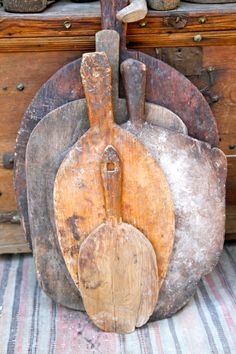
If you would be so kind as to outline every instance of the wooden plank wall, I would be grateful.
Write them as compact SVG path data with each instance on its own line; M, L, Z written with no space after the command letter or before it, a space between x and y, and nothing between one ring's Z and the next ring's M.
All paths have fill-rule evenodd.
M0 13L0 178L0 212L16 211L16 206L12 181L12 170L5 169L1 163L3 154L14 150L16 134L22 117L31 100L39 88L58 68L80 56L82 52L94 50L94 33L100 29L100 20L98 10L84 16L73 14L73 10L70 6L71 14L65 16L58 7L61 2L57 3L57 14L51 9L47 18L43 15L20 15ZM202 11L200 5L185 4L184 9L180 7L176 12L158 12L151 11L145 21L130 25L128 29L128 47L141 49L155 54L155 48L165 46L193 46L200 45L203 49L203 68L212 67L216 68L216 79L211 90L214 94L219 96L219 101L211 106L217 119L220 135L220 146L228 156L227 203L227 222L226 229L228 238L235 238L236 234L236 146L236 91L236 84L234 79L236 75L236 5L228 4L225 8L225 13L219 10ZM21 226L7 223L0 223L0 252L24 252L29 250L25 243ZM184 27L176 28L176 19L179 15ZM197 45L193 38L197 34L201 34L202 39ZM64 24L65 20L71 22L70 30L66 30ZM25 86L21 92L16 88L20 82ZM194 10L188 12L192 5ZM199 20L204 17L205 23Z

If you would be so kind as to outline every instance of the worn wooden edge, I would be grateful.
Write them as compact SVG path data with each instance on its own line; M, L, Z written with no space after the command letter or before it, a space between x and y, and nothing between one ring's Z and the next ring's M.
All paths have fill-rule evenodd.
M200 35L201 41L195 41L196 36L192 32L172 33L164 33L158 35L154 34L144 35L136 34L128 35L127 40L127 45L128 49L138 49L162 47L191 46L225 46L236 45L236 40L235 31L209 31L205 32L197 32L196 35ZM53 37L11 38L11 40L4 38L0 39L0 52L38 52L73 51L95 51L95 36L90 36L62 37Z
M235 31L229 31L226 30L222 31L214 31L198 32L194 33L190 32L174 33L169 33L159 34L158 36L149 34L145 36L137 34L132 35L128 35L128 47L132 49L137 48L154 48L159 46L164 47L189 46L215 46L236 45L236 40Z
M88 36L93 35L101 29L101 19L99 2L91 4L75 4L61 1L52 6L41 14L9 14L0 9L0 38L47 37L56 36L61 37ZM149 11L145 19L128 25L128 34L147 34L174 33L196 31L208 31L213 28L217 31L222 30L231 30L236 28L236 4L210 5L192 4L182 3L177 9L165 11ZM177 16L183 22L183 26L179 23L179 19L175 22Z
M5 222L7 223L0 223L0 254L17 253L27 253L31 252L29 246L29 245L26 240L25 237L23 229L21 225L13 224L9 222Z
M13 244L15 243L2 245L0 247L0 254L14 254L27 253L31 253L31 251L28 244L23 242L20 244Z

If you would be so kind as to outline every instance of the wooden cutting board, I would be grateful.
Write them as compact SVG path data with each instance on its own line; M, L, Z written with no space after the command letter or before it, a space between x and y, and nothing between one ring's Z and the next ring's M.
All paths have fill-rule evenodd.
M201 278L212 270L216 264L223 249L225 225L225 186L227 167L226 158L222 151L216 148L211 149L210 145L187 136L156 126L151 125L145 122L144 108L145 84L145 67L143 63L129 59L121 64L124 84L126 89L127 101L130 122L122 126L135 135L144 145L160 165L165 173L173 198L175 209L176 226L175 233L175 242L168 272L161 288L156 308L151 319L162 319L172 315L187 303L196 290L197 285ZM133 88L136 87L135 95Z
M94 230L82 243L79 250L78 266L79 282L79 287L87 314L100 329L111 332L128 333L145 324L153 312L157 301L159 289L158 272L155 252L151 244L142 232L133 226L122 221L122 208L123 168L120 156L112 145L108 145L105 149L101 159L100 167L101 179L103 189L106 215L105 221Z
M202 140L207 141L213 146L218 146L218 134L215 120L209 107L204 98L195 86L181 74L163 62L147 55L136 51L128 51L125 47L125 26L122 26L116 19L116 13L126 5L126 0L118 0L114 3L109 0L102 0L102 25L103 29L114 29L121 34L122 39L121 56L121 62L129 57L138 59L147 65L147 84L146 101L168 108L182 118L186 125L190 135ZM61 68L56 74L43 85L34 98L23 118L17 139L16 147L15 180L15 186L18 208L27 238L30 242L30 233L28 215L25 166L25 156L26 148L30 134L34 128L43 117L51 111L67 103L84 97L81 80L78 74L80 69L81 58ZM124 122L116 117L117 124ZM126 116L122 116L124 120Z
M100 174L100 163L103 152L107 145L111 145L115 147L122 159L123 171L122 198L122 219L127 223L132 225L143 232L150 241L155 251L157 258L158 271L161 283L166 274L174 240L174 211L170 193L165 177L153 158L133 136L126 133L114 123L111 90L111 71L106 55L102 53L95 53L84 56L84 61L81 73L87 102L91 128L74 146L67 155L60 166L56 177L54 189L54 213L57 229L59 245L69 272L75 284L79 288L78 267L78 251L82 241L97 227L105 220L106 215L104 205L104 200ZM145 204L145 213L142 212Z
M66 306L77 309L84 309L77 289L73 286L73 282L66 268L60 251L59 251L56 236L56 230L53 212L53 190L55 177L59 166L68 150L89 127L89 121L87 115L86 101L82 99L71 102L51 112L42 119L35 128L32 133L29 140L26 153L26 163L29 219L31 227L31 231L35 263L37 270L37 274L40 274L40 283L46 293L56 301ZM186 134L187 130L184 124L177 115L163 107L147 103L145 110L146 120L154 124ZM118 74L119 61L113 53L118 53L119 41L119 37L115 31L109 31L105 30L97 33L97 46L98 50L104 49L108 56L114 72ZM113 75L113 101L116 102L115 107L119 107L119 113L128 119L125 99L118 99L118 75Z

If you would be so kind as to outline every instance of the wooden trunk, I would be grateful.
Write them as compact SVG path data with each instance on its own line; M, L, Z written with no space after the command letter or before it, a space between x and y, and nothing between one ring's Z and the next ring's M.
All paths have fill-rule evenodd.
M93 51L95 47L95 33L101 28L99 1L92 4L78 4L67 1L61 1L49 7L43 14L11 14L0 10L0 74L1 78L0 95L0 253L13 252L24 252L28 250L25 242L23 233L17 219L12 220L12 213L16 208L12 178L12 164L16 135L21 119L31 100L42 84L58 69L65 64L81 56L82 52ZM236 120L236 88L234 80L236 69L235 59L236 53L236 5L232 4L216 5L202 5L183 3L179 8L171 12L167 11L161 12L149 11L146 19L128 26L128 48L135 48L162 59L175 67L190 79L202 91L209 102L217 120L220 136L220 147L228 157L227 200L227 221L226 228L227 238L232 239L236 233Z

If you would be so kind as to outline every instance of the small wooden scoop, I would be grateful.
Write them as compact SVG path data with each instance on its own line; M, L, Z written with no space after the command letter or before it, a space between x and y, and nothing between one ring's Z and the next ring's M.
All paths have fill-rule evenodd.
M114 123L111 89L111 68L105 53L92 53L83 55L81 72L88 109L91 128L83 135L65 157L60 166L57 173L54 186L54 211L58 242L68 270L75 284L79 289L78 259L79 249L82 243L91 232L106 220L106 209L104 203L104 192L101 179L101 163L105 149L109 145L114 146L121 159L123 168L122 181L122 201L121 206L122 220L142 231L152 244L157 258L159 285L166 274L173 246L175 224L174 217L174 210L170 191L165 176L152 156L134 136L122 129ZM145 212L142 211L145 205Z
M101 163L101 173L104 191L106 215L106 221L90 234L81 245L79 255L79 287L85 308L89 316L98 327L105 331L128 333L134 330L136 326L139 327L146 323L153 312L157 301L158 293L158 273L155 253L151 244L145 236L137 229L129 224L122 222L121 200L122 180L121 161L117 152L113 146L108 145L105 149Z

